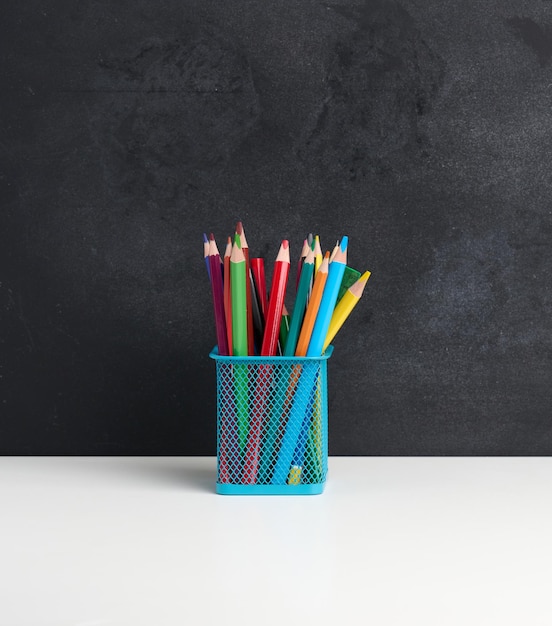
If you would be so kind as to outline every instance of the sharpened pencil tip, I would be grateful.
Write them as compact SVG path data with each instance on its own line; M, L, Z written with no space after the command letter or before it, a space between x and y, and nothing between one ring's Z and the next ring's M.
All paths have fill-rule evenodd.
M284 249L287 249L289 246L289 241L287 240L283 240L282 243L282 247L283 245Z
M238 221L237 225L236 226L236 233L240 235L244 234L243 233L243 225L241 221Z

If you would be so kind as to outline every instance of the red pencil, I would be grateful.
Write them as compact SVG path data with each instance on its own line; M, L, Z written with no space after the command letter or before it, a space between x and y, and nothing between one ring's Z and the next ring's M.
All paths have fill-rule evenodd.
M262 364L259 366L256 384L255 401L249 429L242 480L244 484L251 484L256 482L259 462L261 437L263 422L268 406L268 400L272 376L272 364ZM274 356L276 352L283 306L290 265L289 242L285 239L282 243L276 259L268 307L267 317L261 352L261 356Z
M265 329L261 351L261 356L274 356L276 352L280 328L281 318L290 266L290 259L289 244L288 240L284 240L281 245L276 260L274 270L268 305L268 310L265 325Z
M254 355L254 331L251 296L250 273L250 265L249 250L242 222L237 222L236 231L240 238L241 248L245 257L246 269L246 304L247 326L248 355Z
M218 350L220 355L228 356L228 338L226 330L226 325L224 305L224 297L221 268L220 255L214 237L209 241L209 255L211 282L215 318Z
M266 316L267 310L267 300L266 285L264 261L264 258L251 258L250 261L251 268L258 294L260 297L261 309L263 316Z

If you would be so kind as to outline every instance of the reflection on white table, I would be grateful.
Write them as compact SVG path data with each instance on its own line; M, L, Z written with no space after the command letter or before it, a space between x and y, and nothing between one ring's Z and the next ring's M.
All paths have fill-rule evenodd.
M284 625L345 624L402 625L548 625L552 624L552 460L540 458L329 458L329 478L324 495L305 497L233 497L214 494L215 458L18 458L0 457L0 624L4 626L107 626Z

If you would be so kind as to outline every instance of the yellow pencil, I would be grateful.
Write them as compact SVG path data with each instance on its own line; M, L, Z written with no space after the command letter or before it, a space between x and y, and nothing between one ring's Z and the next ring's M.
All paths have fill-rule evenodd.
M323 255L320 242L320 238L317 234L315 237L314 251L315 257L315 274L319 270L323 260Z
M333 312L330 324L323 348L324 352L344 323L358 302L362 295L367 282L371 273L367 270L345 293Z

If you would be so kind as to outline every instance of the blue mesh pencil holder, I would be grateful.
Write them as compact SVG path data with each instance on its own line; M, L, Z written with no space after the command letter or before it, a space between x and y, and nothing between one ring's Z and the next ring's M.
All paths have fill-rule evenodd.
M220 356L216 347L209 355L216 361L217 381L217 493L228 495L312 495L322 493L326 481L328 457L327 362L334 348L330 345L322 357L238 357Z

